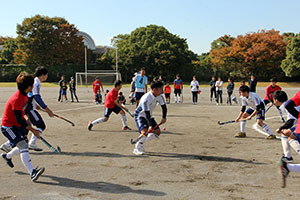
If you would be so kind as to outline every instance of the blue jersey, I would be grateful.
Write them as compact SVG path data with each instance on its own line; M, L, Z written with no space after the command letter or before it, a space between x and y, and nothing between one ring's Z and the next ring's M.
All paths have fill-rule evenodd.
M148 84L147 78L144 74L143 78L140 74L137 74L133 79L134 82L135 80L135 91L138 92L144 92L145 86L147 84Z

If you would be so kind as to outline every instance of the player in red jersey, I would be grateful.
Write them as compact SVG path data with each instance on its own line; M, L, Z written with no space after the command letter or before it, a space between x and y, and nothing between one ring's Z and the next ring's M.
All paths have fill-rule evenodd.
M31 160L28 149L27 136L29 130L39 139L39 131L33 128L30 124L28 118L24 115L28 100L27 93L32 91L34 81L34 77L24 72L21 72L16 79L18 90L11 96L7 102L4 110L4 114L2 119L1 130L3 134L10 142L13 149L9 152L1 155L2 159L5 160L7 165L12 168L15 166L12 162L12 157L20 153L21 161L28 171L30 175L32 181L36 181L39 177L44 171L44 168L34 169L32 165ZM23 118L26 117L27 119Z
M271 83L266 89L266 94L264 100L263 100L265 105L268 105L266 104L271 103L270 107L274 105L274 101L273 96L276 91L280 91L283 89L277 85L275 84L278 82L276 78L273 78L269 81L271 81ZM286 122L285 121L282 114L281 110L277 107L282 122Z
M99 77L96 77L94 82L93 83L93 87L94 99L96 103L96 98L98 90L100 90L100 86L102 90L102 93L104 91L103 86L100 80L99 81Z
M120 104L118 100L118 94L120 90L122 87L122 81L118 80L116 82L115 80L114 88L111 89L106 96L104 106L104 118L99 118L93 121L90 121L88 125L88 130L91 130L93 126L93 125L104 122L108 121L110 114L113 112L117 114L121 113L121 117L123 125L122 131L123 130L131 130L127 125L127 120L126 115L124 111L128 111L128 109Z

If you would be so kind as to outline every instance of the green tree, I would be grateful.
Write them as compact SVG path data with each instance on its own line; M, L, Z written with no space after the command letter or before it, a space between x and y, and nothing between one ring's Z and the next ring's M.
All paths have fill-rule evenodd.
M293 38L286 48L286 57L282 62L281 67L282 69L285 73L285 75L291 77L296 76L300 76L300 37L298 34L297 36Z
M14 38L7 38L4 42L3 46L4 50L0 52L0 63L5 64L12 64L13 62L13 58L14 60L13 54L17 48L17 46Z
M51 18L46 16L37 15L30 18L25 18L22 24L17 24L17 32L18 36L16 40L18 47L14 54L15 62L20 64L43 65L49 66L52 65L59 65L63 64L72 63L76 64L84 61L84 47L82 37L77 36L76 34L78 31L74 25L68 23L64 18L56 17Z

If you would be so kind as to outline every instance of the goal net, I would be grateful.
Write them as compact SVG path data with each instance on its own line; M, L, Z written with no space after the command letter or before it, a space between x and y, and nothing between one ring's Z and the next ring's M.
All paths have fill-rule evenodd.
M114 81L118 79L118 80L122 80L121 75L120 73L116 73L116 71L112 70L89 70L87 73L83 72L77 72L76 75L76 86L91 86L93 82L94 82L96 77L98 77L102 84L109 85L113 85Z

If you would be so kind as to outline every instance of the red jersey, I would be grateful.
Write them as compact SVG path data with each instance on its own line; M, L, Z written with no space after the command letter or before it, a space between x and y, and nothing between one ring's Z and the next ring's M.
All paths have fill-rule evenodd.
M300 91L290 100L295 101L293 102L297 105L295 106L299 106L300 104ZM296 128L295 133L300 134L300 113L298 116L298 120Z
M165 88L164 89L166 94L170 94L171 92L171 87L169 86L165 86Z
M115 106L115 102L113 101L117 100L118 96L118 92L120 91L116 91L115 88L111 89L107 94L105 100L104 107L109 108L114 108Z
M21 127L21 125L17 123L16 118L14 114L14 110L22 111L22 116L23 118L25 111L25 107L26 109L28 99L27 95L23 95L18 89L8 100L5 106L4 112L2 120L2 126L9 127L18 126L16 127Z
M277 85L274 86L276 87L272 87L270 84L266 89L266 94L264 100L269 100L270 97L271 102L272 100L273 102L273 96L274 92L280 90L280 91L282 90L281 87L280 87ZM269 98L268 97L269 95Z
M102 85L102 84L99 80L95 80L93 83L93 89L94 93L97 93L98 90L100 90L100 88Z

